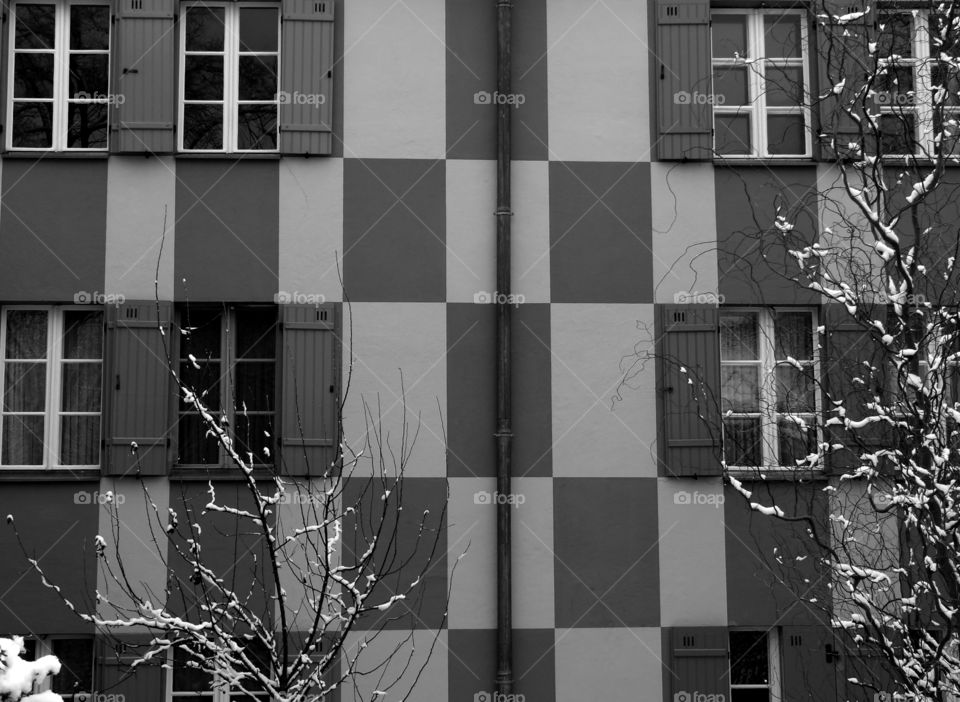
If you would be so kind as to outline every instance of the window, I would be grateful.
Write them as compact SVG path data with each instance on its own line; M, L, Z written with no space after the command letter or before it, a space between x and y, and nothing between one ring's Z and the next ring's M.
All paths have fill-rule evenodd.
M13 306L4 308L0 317L0 348L3 354L2 405L0 428L0 466L27 468L62 467L98 468L100 463L102 359L103 355L103 316L101 311L76 307L25 307Z
M728 467L795 467L809 455L815 453L818 441L817 400L816 313L812 310L789 308L771 309L722 309L720 320L721 409L723 418L724 459Z
M114 100L110 93L109 77L110 7L108 3L89 0L73 3L61 0L57 2L18 2L12 6L13 20L10 24L12 56L7 73L11 97L7 108L7 148L25 150L103 150L107 148L109 107Z
M247 692L242 692L237 684L229 685L224 681L214 681L215 675L191 665L192 656L178 648L172 654L172 669L167 677L167 702L231 702L235 700L249 700L251 696L265 700L270 700L269 693L258 691L261 687L257 682L248 679L243 686ZM270 659L269 652L265 650L258 640L246 641L246 652L264 672L270 669Z
M181 21L181 43L183 53L180 71L180 149L186 151L241 152L278 150L278 78L280 30L279 11L276 5L246 3L199 3L186 6Z
M227 428L240 456L259 465L273 464L274 424L277 390L277 309L272 307L212 309L184 309L181 314L180 377L187 387L192 388L211 412ZM201 417L181 397L179 412L178 463L188 465L225 465L227 461L216 439L207 432Z
M708 96L714 112L714 146L716 155L738 157L807 157L811 155L810 118L807 103L809 79L807 27L802 13L764 10L714 10L712 16L713 95Z
M88 638L58 638L47 637L39 639L33 638L23 640L24 652L20 656L26 660L35 660L46 655L55 655L61 663L61 671L57 675L43 679L37 683L34 693L49 691L57 693L67 702L86 702L91 698L90 694L93 690L93 640Z
M734 630L729 633L731 702L780 702L780 664L779 643L776 630L766 631L740 631Z
M949 61L936 60L943 53L949 53L950 46L936 45L941 32L935 24L941 20L925 11L881 12L879 16L877 44L878 67L875 96L880 119L880 154L912 154L933 155L941 151L951 155L957 148L956 140L960 115L958 68Z

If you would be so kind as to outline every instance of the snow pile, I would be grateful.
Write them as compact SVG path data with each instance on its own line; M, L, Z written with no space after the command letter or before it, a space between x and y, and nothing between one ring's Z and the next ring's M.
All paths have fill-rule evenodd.
M20 658L20 654L24 652L22 637L0 638L0 702L63 702L61 696L52 692L44 692L37 694L31 694L41 680L49 676L58 674L61 667L59 660L53 655L44 656L35 661L25 661Z

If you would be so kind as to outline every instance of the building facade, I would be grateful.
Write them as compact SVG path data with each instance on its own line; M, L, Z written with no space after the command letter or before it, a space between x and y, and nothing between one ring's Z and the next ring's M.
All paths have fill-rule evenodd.
M105 494L119 507L130 562L162 591L165 571L146 547L149 527L129 445L137 442L140 470L160 511L187 499L202 507L209 479L229 490L221 454L178 399L165 361L202 386L251 452L259 450L250 436L276 436L274 454L294 476L311 476L296 430L303 429L314 465L330 460L337 437L336 405L352 353L352 381L343 430L348 439L365 431L361 402L378 403L396 437L405 415L420 426L406 469L405 496L416 509L445 504L438 555L412 628L421 641L442 630L411 700L492 700L496 653L495 434L495 105L512 105L513 502L514 690L529 702L580 700L842 700L874 696L844 683L856 656L839 654L823 618L828 583L812 564L783 571L781 561L803 556L805 532L759 516L721 477L717 433L695 421L680 365L698 368L724 399L727 462L776 467L804 454L807 438L782 421L761 429L750 397L726 397L725 381L756 389L784 350L769 339L790 339L791 357L818 373L817 329L829 314L819 299L784 281L761 235L784 210L815 236L829 217L817 196L837 183L813 136L815 115L802 99L773 95L737 73L740 54L776 56L771 67L815 90L814 23L800 10L747 3L527 0L513 4L513 94L496 93L496 3L461 0L278 0L192 3L185 0L24 0L6 3L3 30L4 150L0 165L0 306L5 387L0 457L0 514L11 514L44 569L74 603L89 602L105 581L94 556L94 536L113 532ZM189 697L160 669L120 682L94 631L39 582L9 528L0 532L0 632L29 634L33 652L54 651L70 664L60 692L125 693L140 702ZM827 476L814 467L805 478L762 487L827 519ZM822 409L802 398L778 411L815 417ZM235 564L234 544L210 544L214 558ZM402 627L379 638L384 651L410 634ZM155 334L158 324L192 335Z

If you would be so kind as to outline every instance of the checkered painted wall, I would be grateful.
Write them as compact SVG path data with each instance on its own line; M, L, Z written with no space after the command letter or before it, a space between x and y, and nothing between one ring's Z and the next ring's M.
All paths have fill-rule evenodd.
M494 110L481 94L494 92L494 4L464 0L347 0L337 3L335 157L231 161L113 156L98 161L6 159L2 164L3 211L0 215L0 296L5 301L68 301L81 289L152 299L156 277L161 298L182 301L270 301L279 290L342 300L353 327L353 389L346 436L362 432L359 401L380 402L387 427L397 436L404 410L421 424L407 472L406 493L417 506L450 497L444 528L446 553L433 574L443 593L458 557L447 622L412 699L466 701L493 687L495 627L495 511L476 497L494 490L494 308L476 300L494 291ZM524 297L514 311L515 492L525 498L513 514L515 680L528 702L664 699L663 631L674 626L725 626L744 607L737 586L766 567L729 528L732 506L722 506L720 479L674 480L657 477L654 364L637 365L637 353L651 348L655 304L670 302L681 291L716 292L727 273L718 262L716 235L726 216L715 198L723 182L710 164L651 164L650 6L633 0L525 0L515 4L515 92L524 99L513 113L513 292ZM428 641L444 604L430 601L417 640ZM687 506L675 496L694 490L718 498ZM68 500L45 484L34 484L32 495ZM16 497L5 488L0 495L0 513L12 511ZM761 183L770 174L746 171L744 181ZM29 610L32 594L20 589L15 599ZM815 180L816 168L799 168L800 175ZM84 513L89 532L98 518Z

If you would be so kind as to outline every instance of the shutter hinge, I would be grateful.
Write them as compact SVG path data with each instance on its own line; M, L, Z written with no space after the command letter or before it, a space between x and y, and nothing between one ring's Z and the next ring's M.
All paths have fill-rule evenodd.
M829 643L825 645L825 659L826 663L833 663L840 659L840 653L835 649L833 645Z
M664 80L665 78L665 67L663 63L661 61L660 80Z

